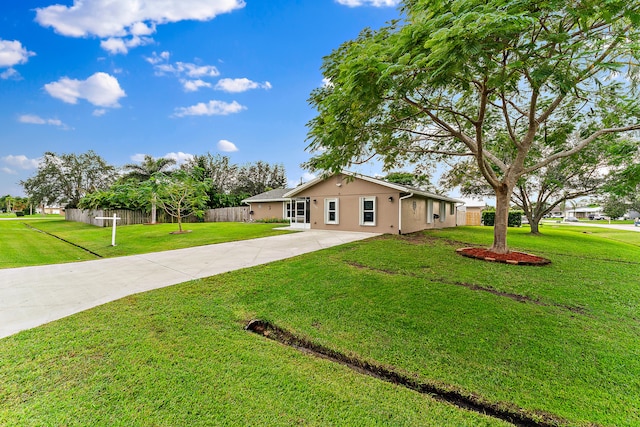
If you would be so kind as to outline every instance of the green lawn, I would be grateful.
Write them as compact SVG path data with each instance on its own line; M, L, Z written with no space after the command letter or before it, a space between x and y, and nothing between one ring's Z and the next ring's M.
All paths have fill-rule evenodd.
M287 232L273 229L282 226L281 224L235 223L204 223L184 224L184 229L193 232L178 235L170 233L177 230L177 224L135 225L117 227L116 236L116 246L111 246L112 234L112 227L98 227L82 223L65 221L60 218L50 219L0 221L0 232L3 237L3 246L0 252L0 268L6 268L33 265L40 265L100 258L90 252L104 257L111 257L153 252L269 236ZM46 234L47 232L88 250L89 252Z
M260 317L330 349L393 369L424 382L477 397L503 407L520 408L532 416L549 414L567 425L640 426L640 233L563 226L545 227L543 236L531 236L525 228L509 230L511 247L550 258L553 264L543 267L512 266L463 258L454 253L457 247L490 244L492 228L462 227L402 236L384 236L265 265L136 295L0 340L0 425L142 425L422 425L445 426L506 424L354 372L341 365L312 356L242 330L248 320Z
M25 225L25 223L36 227L40 224L51 220L21 220L0 220L0 235L2 239L2 245L0 249L0 268L9 268L33 265L50 264L94 259L98 257L62 241L54 238ZM60 224L60 219L51 221Z

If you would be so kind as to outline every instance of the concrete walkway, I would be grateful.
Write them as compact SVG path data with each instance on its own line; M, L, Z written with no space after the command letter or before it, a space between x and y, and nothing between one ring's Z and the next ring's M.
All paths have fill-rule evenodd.
M326 248L376 236L372 233L321 231L314 230L277 236L155 253L92 261L0 270L0 339L14 334L129 295L234 270L267 263Z

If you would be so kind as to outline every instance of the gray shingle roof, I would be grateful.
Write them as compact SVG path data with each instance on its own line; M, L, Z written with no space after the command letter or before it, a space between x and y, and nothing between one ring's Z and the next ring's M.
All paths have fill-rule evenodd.
M281 188L272 190L259 194L253 196L246 199L242 200L243 203L262 202L275 202L289 200L283 196L284 194L291 191L293 188Z

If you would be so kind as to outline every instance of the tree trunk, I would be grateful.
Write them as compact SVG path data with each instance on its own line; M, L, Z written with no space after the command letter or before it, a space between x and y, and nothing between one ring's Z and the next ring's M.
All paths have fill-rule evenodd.
M156 199L156 195L154 194L152 198L151 213L151 224L156 224L157 220L157 214Z
M536 234L536 235L540 234L539 229L539 225L540 219L536 217L531 218L533 219L529 219L530 229L531 229L530 232L532 234Z
M507 233L508 219L511 191L508 187L504 186L499 188L495 189L496 197L496 207L494 229L494 239L493 246L489 249L497 253L504 254L509 252L507 244Z

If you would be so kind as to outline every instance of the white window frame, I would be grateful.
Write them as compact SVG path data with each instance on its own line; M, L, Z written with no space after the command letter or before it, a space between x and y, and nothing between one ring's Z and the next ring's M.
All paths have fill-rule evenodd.
M283 218L289 220L291 220L291 211L293 203L292 201L288 201L283 203Z
M447 210L447 203L443 201L440 201L439 204L439 221L441 222L445 222L446 218Z
M433 222L433 200L431 199L427 199L427 223L430 224Z
M377 198L374 196L366 196L360 197L359 212L359 224L362 226L376 226L377 214ZM367 212L370 211L373 213L373 221L365 221L364 216L365 212ZM373 202L373 210L365 210L364 206L365 202L369 202L369 201Z
M449 212L450 215L455 215L455 203L450 203L450 207Z
M324 210L325 224L339 225L339 198L324 198ZM335 220L330 220L330 213L335 211ZM330 203L335 201L335 209L330 210Z

